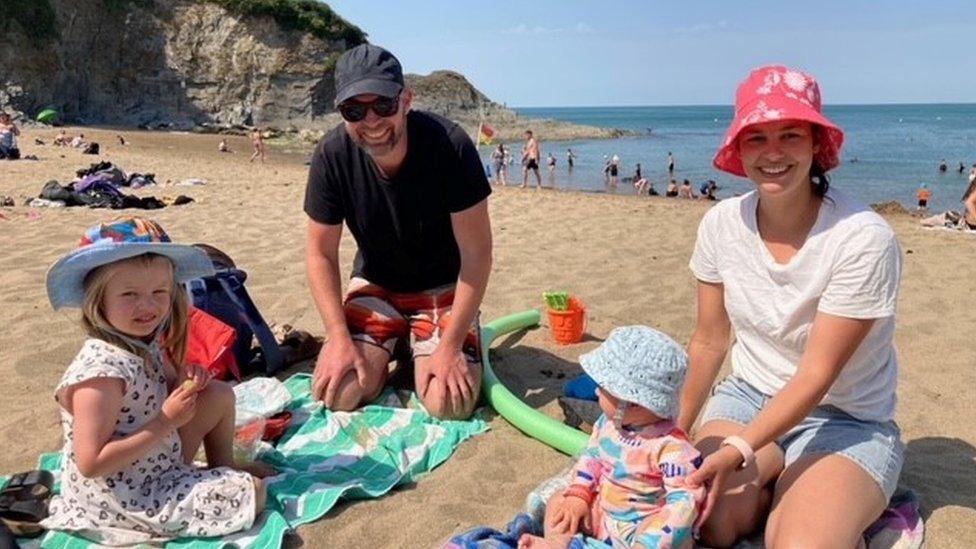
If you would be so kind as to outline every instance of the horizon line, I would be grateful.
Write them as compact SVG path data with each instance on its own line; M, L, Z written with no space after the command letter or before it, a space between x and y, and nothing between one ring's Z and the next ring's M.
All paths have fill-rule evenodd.
M548 109L565 108L569 109L584 108L629 108L652 107L726 107L735 108L732 104L724 103L722 104L652 104L636 105L632 104L626 105L607 104L599 105L538 105L508 106L507 108L516 110L521 109ZM826 109L833 107L866 106L909 106L932 105L941 105L950 106L957 105L961 106L970 105L976 105L976 102L958 102L951 101L947 102L891 102L869 103L832 103L822 105Z

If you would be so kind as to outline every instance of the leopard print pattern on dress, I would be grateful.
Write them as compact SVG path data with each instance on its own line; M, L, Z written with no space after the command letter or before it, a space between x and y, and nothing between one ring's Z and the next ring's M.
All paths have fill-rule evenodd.
M228 468L201 469L184 463L179 435L173 432L125 469L106 477L86 478L78 470L73 447L73 417L62 407L61 421L65 437L61 478L61 492L51 500L49 517L43 521L43 527L54 530L67 530L105 545L125 545L160 542L179 537L205 537L225 535L251 526L254 520L255 490L249 474ZM67 387L98 377L120 378L125 384L123 400L113 438L123 438L141 429L158 415L168 394L163 364L146 364L142 358L101 340L89 339L68 368L56 390L57 399Z

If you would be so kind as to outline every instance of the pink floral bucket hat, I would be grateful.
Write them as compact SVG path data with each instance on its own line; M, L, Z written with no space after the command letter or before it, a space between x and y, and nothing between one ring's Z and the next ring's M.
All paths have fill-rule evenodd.
M816 80L808 74L780 65L769 65L754 70L739 86L736 93L735 116L726 134L722 145L713 161L714 166L723 171L742 177L746 176L736 142L740 132L751 125L778 120L803 120L819 126L824 130L820 133L819 148L815 160L825 171L836 167L840 161L840 153L844 138L843 131L821 114L821 94Z

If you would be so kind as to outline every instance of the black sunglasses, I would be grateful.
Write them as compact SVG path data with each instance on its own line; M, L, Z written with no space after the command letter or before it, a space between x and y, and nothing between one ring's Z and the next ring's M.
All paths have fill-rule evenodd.
M397 113L399 106L399 94L394 97L379 97L370 102L346 101L338 105L338 109L343 119L349 122L358 122L363 120L367 115L368 110L372 110L379 117L388 117Z

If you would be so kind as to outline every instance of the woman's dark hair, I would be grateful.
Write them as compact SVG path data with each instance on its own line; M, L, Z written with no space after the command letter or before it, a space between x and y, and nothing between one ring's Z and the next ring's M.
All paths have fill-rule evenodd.
M825 197L829 188L829 179L826 174L826 170L822 167L815 155L810 171L810 177L814 187L814 194L821 198ZM813 140L815 145L822 143L827 138L821 126L813 123Z

